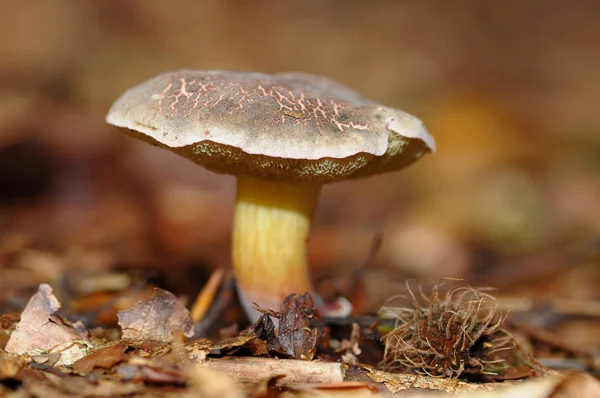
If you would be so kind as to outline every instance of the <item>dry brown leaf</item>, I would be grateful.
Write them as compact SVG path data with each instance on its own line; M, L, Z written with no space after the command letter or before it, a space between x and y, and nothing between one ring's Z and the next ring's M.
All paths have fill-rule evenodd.
M133 340L140 339L154 340L166 342L172 342L174 339L174 333L178 331L183 331L186 337L193 337L194 329L190 314L186 307L171 293L161 289L156 288L151 299L139 302L133 307L118 313L118 323L123 331L123 339L129 339Z
M205 360L211 349L212 341L205 339L200 339L184 346L184 348L187 353L188 358L193 361L201 361Z
M4 352L0 349L0 380L12 378L18 373L25 363L22 357L10 353Z
M156 385L160 384L165 385L185 385L186 381L184 373L179 369L167 363L150 361L142 358L137 358L133 357L126 363L122 363L116 368L116 372L123 380L130 381L142 381Z
M302 295L296 294L291 294L286 297L282 303L279 320L278 339L281 351L292 358L309 360L313 358L321 338L322 331L320 327L313 327L313 320L320 320L320 314L316 307L312 297L308 292Z
M52 293L52 288L46 284L41 284L36 294L32 297L21 315L21 320L12 334L6 346L6 351L19 354L28 353L38 354L44 351L61 353L61 358L57 365L68 365L85 355L86 341L73 326L68 324L58 317L53 315L62 305Z
M57 390L66 392L68 396L93 397L127 396L144 390L144 385L139 383L123 383L117 380L113 380L105 378L93 383L84 378L72 377L63 377L58 380L53 381ZM38 394L33 395L46 397L48 393Z
M126 358L125 351L128 347L128 344L121 342L122 343L115 344L101 348L92 352L74 363L73 363L72 367L75 372L82 374L89 374L96 368L104 368L109 369Z
M50 353L44 353L36 355L30 355L33 362L43 369L47 369L52 367L56 365L61 358L61 354L57 352Z
M0 314L0 329L8 330L10 329L19 322L20 318L20 314L14 313L8 313L4 314Z
M247 336L241 335L235 337L225 338L211 344L209 348L211 350L221 350L239 347L241 347L248 343L248 342L256 339L256 336Z

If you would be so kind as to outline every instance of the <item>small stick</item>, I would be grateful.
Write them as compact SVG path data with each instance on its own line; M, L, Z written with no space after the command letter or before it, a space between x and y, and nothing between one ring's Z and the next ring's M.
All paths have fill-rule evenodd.
M285 376L277 384L281 386L292 387L337 383L341 383L344 379L344 369L342 363L332 362L308 361L301 360L246 357L225 357L221 358L211 358L205 361L198 362L198 366L207 366L213 369L227 373L238 382L244 384L252 384L259 381L279 376Z
M191 315L193 323L197 323L203 319L214 300L216 294L223 280L225 272L224 268L218 268L212 272L208 280L198 295L191 310Z
M194 338L205 338L209 329L219 318L223 312L232 303L234 296L234 282L232 274L229 272L223 277L222 287L213 301L212 305L207 311L205 315L199 322L195 324L195 329Z

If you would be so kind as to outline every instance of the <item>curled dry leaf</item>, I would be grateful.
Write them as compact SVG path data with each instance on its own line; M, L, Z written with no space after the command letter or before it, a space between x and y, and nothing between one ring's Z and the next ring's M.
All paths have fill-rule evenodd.
M268 350L273 350L277 348L278 342L275 326L269 315L265 313L261 316L253 326L252 331L256 337L262 341L264 341L267 346Z
M214 343L210 346L210 351L221 350L219 351L235 349L241 347L248 349L254 356L266 355L268 351L267 343L261 340L254 336L244 335L234 337L226 338L218 341Z
M116 368L116 371L123 380L132 381L142 381L158 385L184 385L186 382L185 375L180 371L176 369L168 369L160 367L156 367L149 364L148 365L136 364L130 363L123 363Z
M61 358L56 365L69 365L85 355L87 348L86 336L83 336L72 326L53 314L62 306L52 292L52 288L46 284L40 284L37 293L33 295L23 312L20 321L11 336L6 346L6 351L19 354L30 353L38 354L44 351L61 353Z
M240 348L244 348L251 352L253 356L267 355L268 351L266 343L254 336L248 335L239 335L241 336L226 338L215 342L205 339L198 340L185 345L184 348L187 353L188 358L194 361L204 361L209 354L217 354L222 355L236 350Z
M39 368L46 369L51 368L57 364L61 357L61 354L57 352L50 353L44 353L36 355L30 355L31 359Z
M126 343L121 342L121 343L110 345L96 350L87 355L71 365L74 371L81 374L89 374L96 368L104 368L109 369L126 358L125 352L128 347Z
M141 301L131 308L118 313L118 323L123 331L123 339L129 339L133 340L140 339L154 340L166 342L173 342L175 332L182 331L187 338L193 336L194 330L190 313L184 305L171 293L161 289L156 288L150 300Z
M158 385L162 385L181 386L186 384L186 377L180 366L171 355L166 355L160 354L153 357L148 357L130 356L127 361L118 365L114 370L124 381L141 381Z
M313 358L319 343L321 339L322 331L320 326L314 326L314 320L320 320L320 315L310 294L306 293L302 295L296 294L292 294L286 297L281 306L281 310L279 322L278 337L280 348L285 354L293 358L309 360Z

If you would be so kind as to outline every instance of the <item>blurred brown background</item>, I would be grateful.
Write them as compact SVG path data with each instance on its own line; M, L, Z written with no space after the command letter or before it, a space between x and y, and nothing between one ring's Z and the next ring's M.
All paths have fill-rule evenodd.
M154 268L162 271L169 289L179 293L197 292L211 269L229 265L229 242L234 194L233 177L212 174L169 153L132 140L103 122L109 106L124 90L159 73L180 68L310 72L329 76L384 104L404 109L422 118L438 142L438 152L402 172L326 187L318 208L310 243L311 263L315 276L332 275L342 286L367 255L374 235L383 233L383 246L363 277L368 291L367 309L374 310L408 277L433 281L445 276L463 277L473 283L497 286L502 292L600 299L600 271L598 256L600 222L600 1L518 0L271 1L31 0L0 3L0 228L4 289L50 278L64 269L55 265L58 256L72 269ZM22 257L36 253L35 265Z

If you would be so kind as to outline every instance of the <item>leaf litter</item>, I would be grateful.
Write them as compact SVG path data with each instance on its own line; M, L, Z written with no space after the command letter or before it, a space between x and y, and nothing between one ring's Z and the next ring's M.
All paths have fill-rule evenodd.
M480 396L501 396L522 392L534 397L581 397L572 391L596 391L598 384L593 378L567 374L521 381L494 382L493 378L476 383L465 380L458 372L451 379L443 372L433 377L410 367L401 373L392 373L361 363L362 345L368 335L356 322L338 344L331 336L331 327L322 319L310 294L287 296L278 311L262 309L263 315L257 322L237 335L215 339L193 338L193 325L189 312L181 299L162 289L155 289L152 296L118 313L122 335L112 339L95 329L88 332L80 322L72 323L56 314L61 305L48 285L40 285L21 315L19 323L14 315L3 315L2 329L10 335L5 351L0 349L0 396L167 396L171 394L207 397L343 396L348 397L386 396L400 392L412 392L417 398L423 389L456 394L476 393ZM492 342L503 317L488 309L475 317L473 306L483 297L465 289L458 292L462 300L452 301L438 291L431 296L421 295L419 306L398 313L401 338L426 359L437 347L423 349L407 335L403 325L416 322L426 328L436 316L448 323L460 319L461 328L454 338L470 347L470 355L478 355L473 346L481 336L488 336ZM471 328L465 317L482 323ZM440 332L437 323L433 330Z
M34 358L44 354L58 354L59 358L54 362L60 365L69 365L86 355L89 346L87 332L81 323L71 324L54 314L62 306L52 292L52 288L46 284L41 284L38 289L37 293L31 298L21 315L19 322L7 343L5 349L8 353L27 354Z
M190 313L182 302L175 296L171 293L161 289L156 288L150 300L146 301L141 301L131 308L118 313L118 323L123 331L122 339L129 339L133 340L137 339L154 340L166 342L172 342L175 338L175 333L182 331L186 337L192 337L194 333L194 328Z

